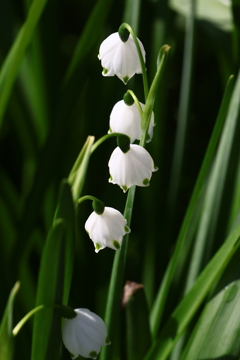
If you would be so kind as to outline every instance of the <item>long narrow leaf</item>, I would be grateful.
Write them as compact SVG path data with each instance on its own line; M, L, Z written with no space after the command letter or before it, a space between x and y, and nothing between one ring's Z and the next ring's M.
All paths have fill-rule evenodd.
M204 201L201 219L193 253L186 288L189 289L193 283L199 272L203 261L204 256L206 262L211 250L214 235L217 223L217 218L219 214L224 185L226 178L228 169L228 165L231 160L231 151L237 126L240 107L240 71L238 77L227 116L216 157L208 184Z
M144 289L143 285L132 282L127 282L124 288L124 294L123 298L125 303L126 315L126 327L128 358L130 360L142 360L151 344L151 337L149 321L149 312L148 308Z
M203 271L192 288L178 306L169 319L159 337L155 342L146 356L143 360L163 360L167 359L175 344L181 336L192 318L194 316L213 285L222 273L228 263L240 245L240 225L238 225Z
M240 101L240 72L238 77L233 94L231 100L224 129L217 156L215 164L215 168L213 170L213 178L214 182L216 182L221 171L225 171L221 168L221 164L223 167L227 167L227 163L222 164L222 159L228 158L232 143L231 139L233 135L236 125L239 113ZM216 273L211 275L216 279L219 274L216 269ZM171 347L169 347L167 351L171 352ZM178 332L180 337L182 332ZM162 354L165 354L165 350L163 350ZM174 324L178 327L181 325ZM212 187L212 189L214 195L214 190ZM162 357L163 360L166 357ZM166 329L170 326L169 324ZM211 183L211 187L213 186Z
M20 282L17 282L14 286L9 296L8 302L1 322L0 331L0 360L11 360L13 356L13 345L14 347L13 341L12 328L13 328L12 324L13 316L13 306L15 298L20 286Z
M70 64L67 71L64 81L64 86L73 75L80 62L89 52L98 38L99 32L95 28L101 29L104 23L112 4L113 0L98 0L94 7L82 34L77 45Z
M11 91L19 69L22 60L27 47L31 40L36 26L44 8L46 4L47 0L34 0L28 14L28 16L25 22L21 28L17 37L3 65L1 69L0 76L0 127L1 127L4 115Z
M224 356L229 359L231 358L238 358L240 355L240 344L239 339L240 325L240 314L239 310L240 304L240 280L232 283L215 296L206 306L193 334L189 342L189 344L185 352L181 358L181 360L191 360L195 358L204 359L209 359L224 358Z
M39 276L36 306L41 305L49 305L50 307L44 309L35 315L33 333L32 356L32 360L45 360L46 358L57 359L59 358L60 351L59 344L59 339L54 339L53 330L55 329L58 334L60 334L61 328L61 320L60 316L57 320L54 316L54 311L52 305L58 303L62 303L63 283L63 271L62 267L65 231L64 221L59 219L54 222L54 227L50 230L42 257Z
M170 285L180 258L185 262L186 249L184 245L184 256L182 256L183 246L186 242L190 227L192 223L194 214L202 191L203 185L210 168L224 123L232 93L234 82L232 75L229 79L225 92L214 129L204 158L190 202L179 234L175 251L165 274L163 282L159 290L158 294L151 312L151 325L154 336L156 335L160 325L162 315Z
M74 260L74 252L76 236L75 231L75 208L72 197L71 189L67 181L63 180L61 184L59 200L59 204L56 213L56 218L60 218L64 220L66 231L65 252L64 250L65 255L64 278L64 287L63 304L67 305L70 288L73 268Z

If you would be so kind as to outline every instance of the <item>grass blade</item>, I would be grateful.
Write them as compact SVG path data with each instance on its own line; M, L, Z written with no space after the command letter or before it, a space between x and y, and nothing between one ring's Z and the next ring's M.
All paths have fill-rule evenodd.
M229 236L226 241L219 250L200 275L191 289L178 306L173 313L164 327L157 341L153 345L144 360L163 360L167 359L174 346L185 330L190 321L197 311L211 289L213 285L219 277L239 247L240 245L240 224L235 229Z
M20 282L17 282L14 286L9 296L8 302L1 322L0 331L0 360L11 360L13 356L13 340L12 329L13 305L15 298L20 286Z
M39 275L38 288L36 306L41 305L52 305L58 303L62 304L63 285L63 271L62 267L63 259L63 253L65 233L65 225L62 219L57 219L49 233L42 257ZM60 349L59 345L61 340L60 336L61 330L61 316L55 317L54 309L51 307L43 310L35 315L34 322L32 348L32 360L45 360L46 358L59 360Z
M2 66L0 74L0 129L2 124L4 115L11 92L14 82L18 73L19 68L24 55L27 48L31 40L36 26L41 15L47 0L34 0L29 11L27 18L25 22L21 28L17 37L9 53Z
M156 336L161 322L161 319L170 286L177 266L179 266L179 261L184 262L186 259L185 248L183 253L183 246L186 241L196 208L198 204L203 185L210 168L216 149L224 123L232 93L234 82L233 75L229 79L225 92L214 129L202 164L192 196L180 231L177 242L176 248L173 256L169 264L151 312L150 318L153 335Z
M232 283L226 287L211 300L208 303L205 308L183 355L180 360L190 360L194 358L209 359L224 358L224 356L229 359L232 358L236 358L240 356L239 330L240 316L239 310L240 302L240 293L239 288L240 284L240 280Z

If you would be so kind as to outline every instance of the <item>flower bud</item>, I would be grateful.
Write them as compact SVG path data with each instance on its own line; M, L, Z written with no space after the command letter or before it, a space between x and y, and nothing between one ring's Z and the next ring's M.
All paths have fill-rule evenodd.
M117 137L117 143L120 148L121 149L123 153L127 153L129 151L130 147L130 138L126 135L122 135Z
M122 41L125 42L128 40L130 33L128 29L126 28L124 24L123 24L119 27L118 32L119 36Z

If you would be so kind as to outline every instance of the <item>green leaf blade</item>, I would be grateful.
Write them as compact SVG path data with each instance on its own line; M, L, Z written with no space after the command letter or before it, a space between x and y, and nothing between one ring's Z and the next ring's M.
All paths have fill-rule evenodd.
M0 127L1 127L4 115L11 92L14 83L22 60L26 50L31 40L34 33L35 28L41 15L47 0L34 0L29 11L28 16L25 22L22 26L15 41L2 66L0 74Z
M44 250L40 267L36 305L49 305L50 307L39 312L35 315L33 332L32 353L32 360L44 360L45 358L58 359L60 350L59 345L60 339L54 339L52 335L53 330L55 329L59 336L61 329L61 318L54 313L53 304L62 302L63 285L63 271L62 267L65 231L65 225L62 219L55 220L53 228L50 230Z
M240 301L240 280L232 283L226 287L208 302L190 340L185 352L181 358L181 360L189 360L194 358L209 359L213 359L227 356L235 358L240 356L240 344L239 340L240 330L240 315L239 311Z
M75 209L73 201L71 189L69 184L67 180L63 180L61 184L60 190L59 201L59 205L56 212L56 218L60 218L64 220L66 231L65 252L64 281L63 300L63 304L67 305L70 288L74 261L74 250L76 238L75 227Z
M20 286L20 282L17 282L14 286L9 296L8 302L1 322L0 331L0 360L11 360L13 357L13 351L14 345L12 332L12 328L13 306L15 298Z
M126 312L126 324L127 342L128 360L138 360L143 358L151 344L151 337L149 321L149 312L148 308L144 289L143 285L132 282L127 282L124 288L124 293L127 297L125 306ZM131 296L128 298L129 294Z

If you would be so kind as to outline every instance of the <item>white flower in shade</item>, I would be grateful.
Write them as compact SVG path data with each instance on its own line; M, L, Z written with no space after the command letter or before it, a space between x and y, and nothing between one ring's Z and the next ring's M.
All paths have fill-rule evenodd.
M110 342L107 337L107 333L106 326L104 322L99 316L87 309L82 308L73 310L78 314L74 318L70 319L66 319L63 325L62 334L63 343L70 353L73 359L77 358L79 356L83 356L81 357L96 359L98 354L101 350L101 347L110 344Z
M101 64L103 68L102 74L105 76L112 76L116 75L126 84L131 77L136 73L138 74L142 72L141 66L136 46L134 42L133 38L131 34L125 42L121 40L118 32L112 34L105 39L100 46L98 58L101 60ZM145 51L143 46L140 40L138 40L145 63Z
M113 208L109 207L105 207L103 214L97 214L95 211L91 213L85 224L85 228L94 244L95 248L95 253L106 247L111 248L115 250L119 250L121 246L123 237L125 234L131 232L127 225L127 222L119 211Z
M135 102L131 105L127 105L123 99L115 104L110 115L110 128L108 132L109 133L115 132L124 134L130 137L130 141L133 142L136 140L140 140L142 134L141 121L141 116L138 108ZM147 142L151 141L153 135L154 119L154 113L152 112L148 133L148 138ZM143 111L146 106L140 102Z
M124 152L118 147L114 150L111 156L108 164L109 168L110 176L109 182L114 184L118 184L123 190L125 193L131 186L135 185L144 187L149 185L150 180L152 175L152 172L158 170L155 166L152 158L145 148L135 144L130 144L130 149L126 152Z

